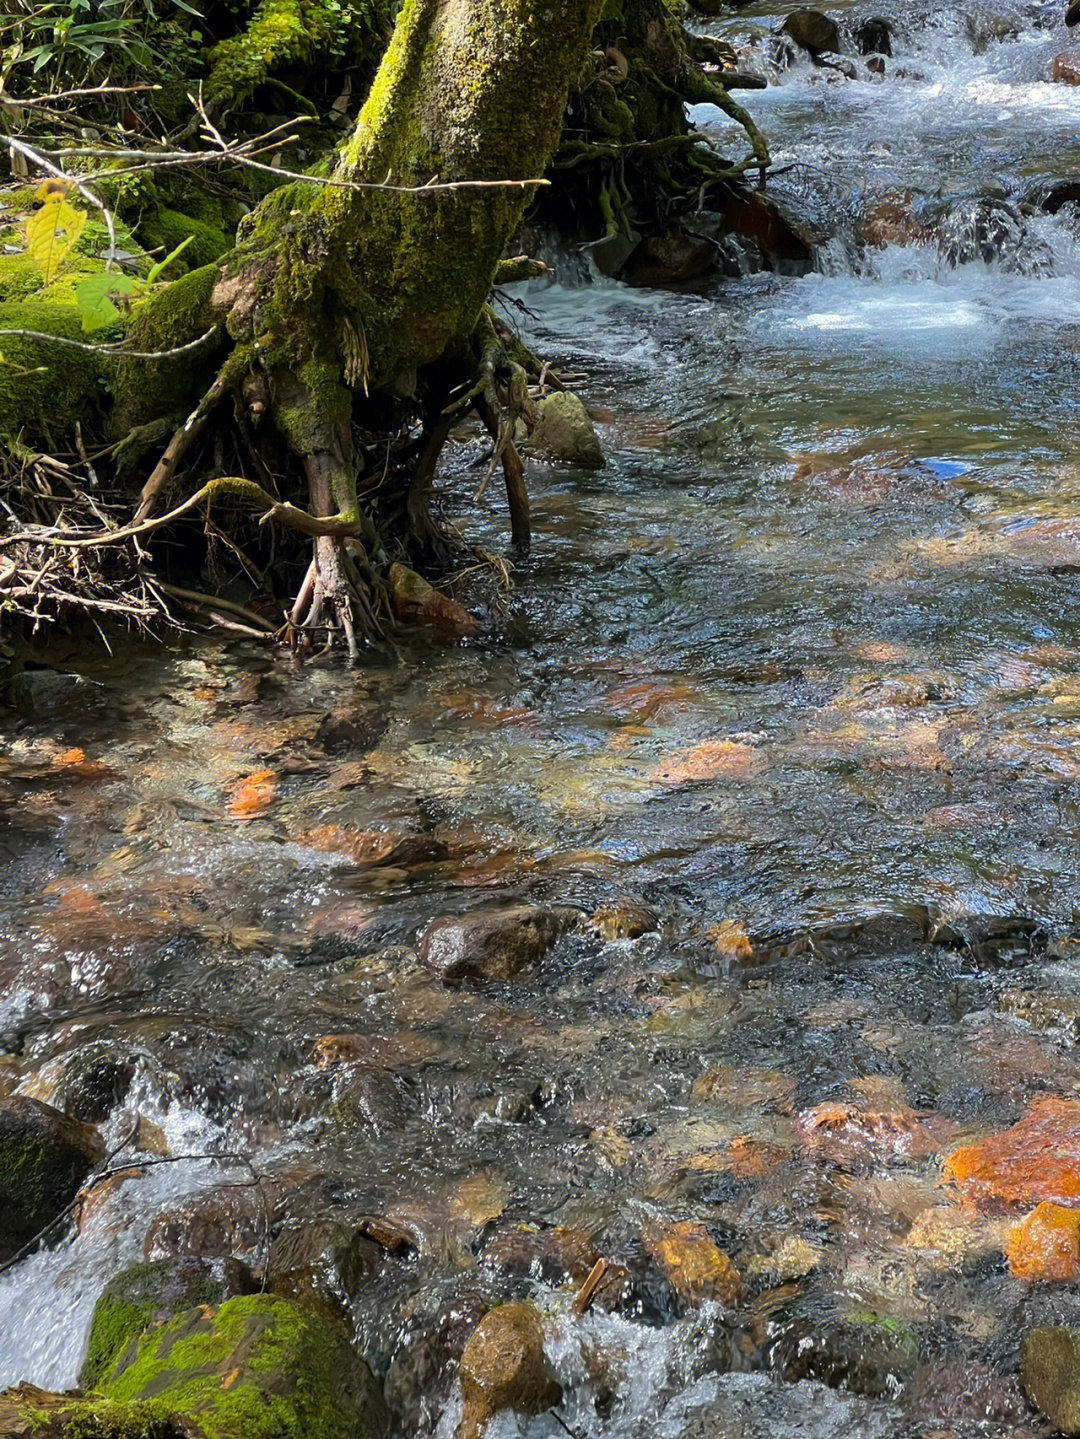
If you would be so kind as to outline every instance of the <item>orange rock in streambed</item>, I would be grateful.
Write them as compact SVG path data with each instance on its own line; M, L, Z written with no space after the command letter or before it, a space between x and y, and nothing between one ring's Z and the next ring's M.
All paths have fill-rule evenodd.
M242 777L235 782L232 788L233 799L230 805L230 812L238 819L251 819L261 814L271 806L275 800L277 788L277 777L275 771L268 769L263 769Z
M1010 1230L1005 1251L1011 1273L1016 1277L1031 1281L1058 1282L1074 1281L1080 1277L1080 1211L1044 1201Z
M317 1067L324 1069L347 1063L359 1063L377 1068L393 1070L426 1063L436 1057L439 1048L429 1039L413 1031L402 1031L396 1034L372 1035L350 1034L330 1034L321 1036L313 1042L312 1057Z
M665 785L671 786L722 778L745 779L754 776L761 767L761 757L750 744L730 739L707 741L682 754L673 754L660 761L651 772L651 778Z
M721 959L736 961L744 961L754 958L755 952L753 943L744 926L738 922L726 920L711 926L705 931L705 935Z
M357 831L334 825L323 825L311 830L303 831L296 835L296 842L307 847L345 856L357 864L378 864L389 859L402 842L402 835L380 831Z
M1033 1101L1022 1118L1010 1128L950 1154L944 1165L944 1178L955 1182L966 1205L985 1212L1006 1212L1046 1201L1064 1205L1080 1202L1080 1100L1046 1096Z
M646 1247L676 1292L686 1301L718 1300L725 1304L732 1304L740 1297L742 1290L741 1277L729 1257L714 1243L703 1224L687 1220L664 1230L653 1226L644 1235Z
M689 681L679 678L665 679L645 679L626 684L608 694L604 700L605 709L639 722L661 721L686 710L700 699L700 691Z
M88 780L94 780L115 777L116 772L100 762L89 758L82 748L74 747L56 754L52 758L52 766L66 775Z
M755 1179L768 1177L782 1167L789 1158L789 1151L782 1146L741 1134L732 1139L724 1159L727 1171L740 1178Z

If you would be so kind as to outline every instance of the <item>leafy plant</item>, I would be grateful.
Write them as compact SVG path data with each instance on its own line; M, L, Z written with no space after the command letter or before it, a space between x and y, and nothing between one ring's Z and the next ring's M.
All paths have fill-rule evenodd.
M116 303L116 299L129 300L143 293L155 283L169 264L178 257L194 237L188 236L168 255L153 266L144 279L124 272L103 272L90 277L77 286L74 293L84 332L91 333L108 327L120 318L120 309Z
M168 19L148 0L141 4L128 0L15 0L15 13L9 24L0 27L0 75L11 73L19 67L27 67L35 78L46 72L50 87L91 79L97 70L107 69L109 73L145 71L161 53L152 37L168 26ZM186 0L168 0L169 6L199 19L199 12Z

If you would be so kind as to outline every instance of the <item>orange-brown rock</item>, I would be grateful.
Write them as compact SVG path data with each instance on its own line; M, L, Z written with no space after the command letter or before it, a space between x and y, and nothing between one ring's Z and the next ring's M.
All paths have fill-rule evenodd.
M381 1035L341 1034L319 1036L313 1043L312 1058L319 1068L328 1068L345 1063L360 1063L378 1068L395 1070L426 1063L438 1054L438 1048L429 1038L412 1031L402 1031L396 1034Z
M682 754L674 754L660 761L651 772L651 778L665 785L674 786L723 778L746 779L756 774L761 766L761 758L751 745L731 739L718 739L704 742Z
M741 1277L731 1260L714 1242L703 1224L686 1220L665 1229L658 1226L650 1227L644 1235L646 1246L675 1291L686 1302L697 1302L714 1299L728 1305L738 1300L742 1291Z
M1005 1251L1010 1270L1014 1276L1030 1281L1061 1282L1074 1281L1080 1277L1080 1210L1044 1202L1010 1230Z
M502 1304L488 1312L470 1338L462 1354L459 1375L465 1409L455 1439L480 1439L491 1417L507 1408L526 1415L541 1413L561 1402L562 1390L544 1350L543 1332L535 1310L525 1304Z
M889 195L878 201L865 212L859 223L859 238L866 244L879 249L894 244L902 246L927 244L932 237L932 233L914 211L912 192Z
M744 926L736 921L726 920L709 927L704 933L720 959L732 961L746 961L754 958L755 952L753 943Z
M1010 1128L950 1154L944 1165L944 1177L956 1184L965 1203L978 1210L996 1212L1024 1209L1044 1201L1065 1205L1080 1203L1080 1100L1047 1096L1034 1100L1022 1118Z
M1055 57L1052 65L1051 78L1053 82L1076 86L1080 85L1080 52L1062 52Z
M381 831L357 831L334 825L324 825L296 834L296 842L305 846L327 852L344 855L358 865L374 865L387 862L402 843L402 835Z
M670 680L652 679L641 680L621 686L607 695L604 702L606 708L638 723L662 722L689 708L700 699L700 692L690 681L675 678Z
M780 1071L722 1065L705 1071L694 1081L691 1092L693 1098L698 1101L711 1100L741 1108L771 1107L783 1113L790 1113L795 1093L795 1080Z
M263 769L242 777L233 784L230 811L236 818L245 820L253 818L263 813L275 802L277 787L277 777L275 771L268 769Z
M731 1141L725 1158L727 1170L737 1177L751 1179L765 1178L774 1173L786 1163L789 1157L789 1151L779 1145L745 1135L739 1135Z
M390 568L388 575L391 602L395 618L402 624L429 625L450 635L462 635L476 632L480 627L476 618L454 601L434 588L417 573L396 562Z
M585 925L605 940L612 941L619 939L635 939L658 929L658 917L655 910L644 904L632 899L603 901L585 920Z

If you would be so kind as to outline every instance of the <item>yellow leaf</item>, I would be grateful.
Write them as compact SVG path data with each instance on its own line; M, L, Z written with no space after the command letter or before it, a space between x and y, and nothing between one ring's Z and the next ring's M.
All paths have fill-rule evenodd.
M60 194L52 194L27 223L26 232L30 254L41 270L45 286L49 285L56 276L62 264L78 240L86 223L86 212L76 209Z

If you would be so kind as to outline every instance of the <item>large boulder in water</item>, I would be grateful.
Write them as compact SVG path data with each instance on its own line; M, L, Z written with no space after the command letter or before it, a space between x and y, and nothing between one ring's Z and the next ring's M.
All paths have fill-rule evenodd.
M558 391L545 397L538 406L537 422L529 440L529 448L533 453L551 459L589 468L602 468L604 460L599 438L583 402L575 395L567 391Z
M952 267L979 261L998 265L1007 272L1029 276L1047 275L1052 271L1053 258L1048 245L1031 232L1025 217L1010 201L993 198L979 198L959 203L941 222L939 228L939 249L943 259Z
M188 1257L141 1264L124 1270L106 1286L95 1305L85 1361L79 1377L82 1388L94 1391L114 1367L121 1354L148 1329L196 1306L218 1305L235 1295L252 1292L256 1286L249 1270L234 1259L212 1263Z
M1060 52L1054 59L1051 71L1051 80L1056 83L1074 86L1080 86L1080 52Z
M23 1246L61 1214L74 1197L93 1163L104 1157L105 1147L95 1128L72 1119L52 1107L25 1096L13 1095L0 1100L0 1255Z
M883 16L867 17L854 31L852 35L862 55L875 55L892 56L891 38L893 29L893 23Z
M781 27L782 32L790 37L793 41L812 55L839 52L839 30L836 22L819 10L803 7L790 13Z
M260 1294L229 1299L218 1308L203 1304L148 1330L126 1346L99 1382L104 1397L164 1424L171 1422L189 1439L368 1439L381 1439L386 1430L385 1405L375 1380L359 1356L317 1316L287 1300Z

